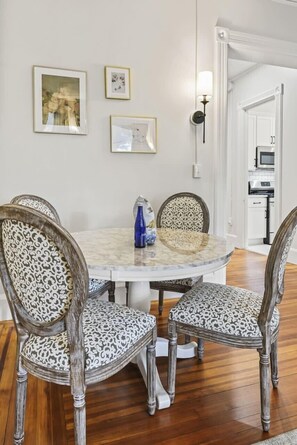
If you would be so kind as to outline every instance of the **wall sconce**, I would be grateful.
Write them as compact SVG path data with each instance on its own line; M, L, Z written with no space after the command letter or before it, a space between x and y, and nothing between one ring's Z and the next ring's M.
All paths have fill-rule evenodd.
M200 101L203 105L203 112L199 110L194 112L190 117L191 124L198 125L203 123L203 143L205 143L205 119L206 115L205 111L206 105L209 101L213 94L213 73L210 71L203 71L198 74L198 83L197 94L200 99Z

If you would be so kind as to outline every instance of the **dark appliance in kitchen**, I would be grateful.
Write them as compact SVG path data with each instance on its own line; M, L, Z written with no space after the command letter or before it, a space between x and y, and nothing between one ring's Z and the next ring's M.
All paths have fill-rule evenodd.
M275 150L274 146L257 146L256 149L256 163L255 165L257 169L274 169L275 163Z
M257 180L252 180L254 181L249 181L248 186L248 191L249 195L265 195L267 199L266 216L266 236L263 240L264 244L272 244L273 239L274 237L275 227L274 196L274 187L275 181Z

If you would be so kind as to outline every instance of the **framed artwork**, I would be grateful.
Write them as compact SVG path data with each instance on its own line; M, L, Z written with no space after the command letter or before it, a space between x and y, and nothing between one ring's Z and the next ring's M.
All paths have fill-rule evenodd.
M105 66L105 97L111 99L115 99L130 100L130 68L121 67Z
M157 149L157 119L153 117L113 116L112 116L110 117L111 139L111 151L117 153L156 153Z
M33 67L34 83L34 132L51 133L74 134L82 135L87 134L86 103L86 72L35 66Z

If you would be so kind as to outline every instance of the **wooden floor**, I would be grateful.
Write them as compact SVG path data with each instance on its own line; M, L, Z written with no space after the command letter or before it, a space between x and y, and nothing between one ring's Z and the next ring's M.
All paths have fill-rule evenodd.
M280 381L278 390L272 390L271 411L272 422L270 433L262 433L259 412L258 354L254 351L240 350L207 343L204 362L200 363L193 359L178 360L176 398L175 404L168 409L157 412L153 418L145 412L146 390L138 370L134 365L129 365L114 377L100 384L90 387L87 392L87 444L172 445L208 444L245 445L297 428L297 266L287 265L284 300L280 307L282 317L279 346ZM26 422L25 445L74 445L72 403L69 388L51 384L29 377ZM11 322L1 322L0 327L0 445L12 445L13 438L15 382L14 369L16 335ZM263 275L266 257L258 254L236 250L228 267L227 283L263 292ZM168 310L174 301L167 301L163 316L158 318L158 332L161 337L166 335ZM158 358L158 367L162 380L166 385L167 367L166 358ZM155 302L152 306L152 312L156 314Z

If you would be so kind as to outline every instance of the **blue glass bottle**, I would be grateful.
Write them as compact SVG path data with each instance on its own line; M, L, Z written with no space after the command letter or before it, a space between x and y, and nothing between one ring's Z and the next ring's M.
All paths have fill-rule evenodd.
M143 207L142 205L138 205L137 215L136 216L134 230L134 235L135 247L138 248L142 248L146 246L146 224L144 218L143 211Z

